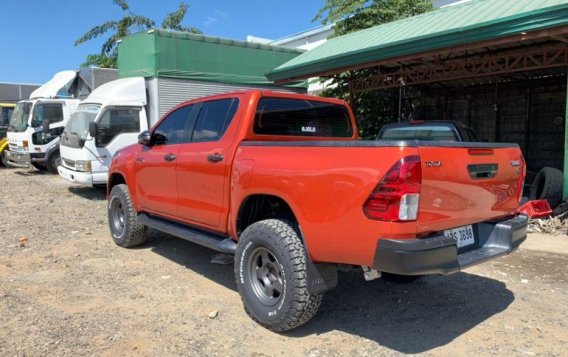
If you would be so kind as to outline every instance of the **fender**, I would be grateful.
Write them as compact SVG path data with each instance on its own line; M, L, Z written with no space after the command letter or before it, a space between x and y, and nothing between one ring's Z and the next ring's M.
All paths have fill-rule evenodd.
M52 153L56 151L59 151L59 148L60 146L58 141L56 144L52 146L46 151L45 155L44 157L46 161Z
M8 142L7 138L4 138L0 140L0 155L7 149L8 145L9 142Z

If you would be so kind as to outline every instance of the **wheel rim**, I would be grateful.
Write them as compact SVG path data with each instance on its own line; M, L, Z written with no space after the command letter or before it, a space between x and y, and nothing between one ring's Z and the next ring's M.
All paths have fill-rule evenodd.
M282 268L280 264L273 253L269 250L263 247L258 247L251 253L248 266L252 289L256 297L266 306L272 306L278 303L281 299L284 293L285 288Z
M119 199L117 197L113 197L110 206L110 214L112 222L113 229L119 237L121 236L124 229L125 221L125 214L123 206Z
M61 159L60 155L55 155L52 159L51 161L54 168L56 168L61 165Z

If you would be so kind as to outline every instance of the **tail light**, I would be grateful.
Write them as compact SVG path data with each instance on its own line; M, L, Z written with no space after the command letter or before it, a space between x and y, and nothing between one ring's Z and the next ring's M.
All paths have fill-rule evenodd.
M517 193L517 199L519 203L520 203L523 196L525 177L526 177L526 163L523 157L521 155L519 171L519 176L517 190L516 195Z
M422 177L420 158L419 156L409 156L402 159L391 168L371 194L363 206L363 210L368 219L392 222L403 221L412 221L417 219Z

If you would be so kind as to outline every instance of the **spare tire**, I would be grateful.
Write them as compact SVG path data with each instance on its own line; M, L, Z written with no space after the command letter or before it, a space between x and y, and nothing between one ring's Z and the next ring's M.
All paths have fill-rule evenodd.
M537 175L531 187L530 194L530 199L535 200L546 199L549 203L552 209L556 208L562 201L564 178L563 173L559 170L549 167L544 167Z
M553 217L565 216L568 211L568 200L567 200L554 209L553 213Z

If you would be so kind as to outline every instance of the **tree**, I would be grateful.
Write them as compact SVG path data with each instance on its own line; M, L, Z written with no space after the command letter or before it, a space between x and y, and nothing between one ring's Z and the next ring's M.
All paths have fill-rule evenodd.
M112 20L94 27L88 31L81 37L74 42L76 47L88 41L102 36L112 30L111 36L103 43L100 54L89 54L83 66L88 66L93 65L106 68L117 68L118 54L118 48L117 44L119 40L134 32L144 31L155 27L155 22L149 18L144 16L138 15L132 12L129 5L126 0L113 0L114 4L120 7L125 14L119 21ZM188 5L182 1L177 10L168 14L162 23L162 28L180 31L185 31L195 33L201 33L197 28L181 26L181 24L188 10Z
M413 16L433 10L432 2L428 0L325 0L325 4L314 17L313 21L321 20L323 24L337 23L334 27L334 36L341 36L356 31L398 20L407 17ZM368 139L374 138L382 125L398 119L398 112L399 88L377 92L364 92L356 95L353 105L358 124L361 137ZM330 96L349 100L349 80L360 77L367 77L377 73L375 69L366 69L364 70L344 72L333 76L331 83L322 94L326 96Z

